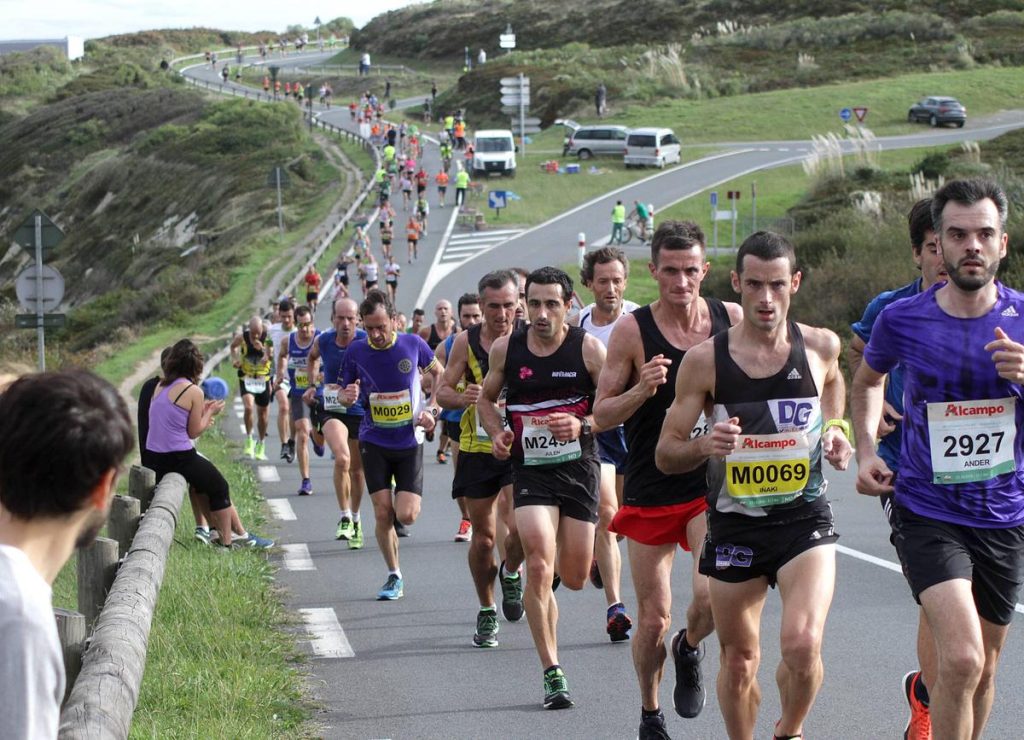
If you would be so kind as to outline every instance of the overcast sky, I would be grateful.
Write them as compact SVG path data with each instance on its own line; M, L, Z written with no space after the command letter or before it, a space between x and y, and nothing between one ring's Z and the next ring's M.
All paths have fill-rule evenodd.
M70 35L92 38L144 30L201 26L218 29L254 31L261 30L282 31L289 25L298 24L311 28L317 16L325 23L339 16L348 16L359 28L380 12L412 4L413 0L340 0L224 0L141 0L0 0L0 39L59 38Z

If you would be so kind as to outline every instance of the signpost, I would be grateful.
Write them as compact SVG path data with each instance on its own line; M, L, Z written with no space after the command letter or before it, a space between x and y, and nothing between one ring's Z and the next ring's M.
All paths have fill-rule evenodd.
M500 209L507 207L507 195L505 191L489 191L488 196L488 207L495 209L496 213L495 218L500 217Z
M20 328L37 328L38 361L40 373L45 371L45 326L62 326L65 317L61 314L46 315L48 308L58 306L63 297L64 282L58 271L43 264L44 253L48 253L58 245L64 236L63 232L41 211L36 210L15 230L14 239L24 250L34 250L36 264L22 272L16 280L16 291L23 310L33 312L16 316L16 326Z
M852 116L852 112L850 108L846 107L840 109L839 114L840 119L844 122L849 122Z
M284 238L283 212L281 190L290 186L290 180L288 175L284 168L280 166L275 166L268 175L268 186L275 187L277 195L277 208L280 236Z
M516 37L510 24L507 24L505 33L499 35L499 44L500 48L510 51L516 47Z
M500 78L500 85L502 112L516 116L518 120L518 127L514 119L512 126L513 133L520 137L520 149L525 156L526 150L526 134L539 132L539 119L533 118L527 119L526 114L530 101L530 79L521 74L514 77Z
M857 119L858 123L863 123L865 119L869 109L867 107L859 106L853 108L853 112Z

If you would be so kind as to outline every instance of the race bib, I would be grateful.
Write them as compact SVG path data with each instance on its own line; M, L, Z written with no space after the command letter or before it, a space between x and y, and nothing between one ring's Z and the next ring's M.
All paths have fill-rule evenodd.
M1014 455L1016 430L1015 415L1015 398L1009 397L991 400L927 403L928 426L933 480L934 484L953 484L989 480L1015 469Z
M731 497L745 506L756 507L786 503L798 497L808 483L810 471L809 458L809 447L806 435L800 432L785 432L776 434L754 435L740 435L736 450L726 457L726 490Z
M259 395L265 392L269 381L265 378L256 378L247 376L243 380L243 386L247 392L255 395Z
M325 411L344 411L346 407L341 403L340 399L341 387L337 385L330 384L324 386L322 395L323 399L323 406Z
M306 368L296 369L294 375L296 388L305 388L309 387L309 377Z
M691 440L709 434L710 430L710 425L703 411L694 426L689 437Z
M410 391L404 390L395 392L376 392L369 395L371 417L375 425L383 427L396 427L413 425L413 414Z
M529 466L558 464L581 458L582 453L580 443L578 439L567 441L558 441L549 430L547 426L548 417L539 417L525 416L523 420L522 444L524 455L524 464Z

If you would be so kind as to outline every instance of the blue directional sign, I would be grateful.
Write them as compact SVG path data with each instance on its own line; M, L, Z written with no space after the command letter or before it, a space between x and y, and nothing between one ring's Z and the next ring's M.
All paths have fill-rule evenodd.
M851 119L853 114L851 108L845 107L839 111L839 115L842 121L847 122Z
M716 207L718 202L718 195L717 191L712 191L710 194L710 204L712 208Z
M505 191L490 191L488 195L488 204L489 208L498 209L507 207L507 196Z

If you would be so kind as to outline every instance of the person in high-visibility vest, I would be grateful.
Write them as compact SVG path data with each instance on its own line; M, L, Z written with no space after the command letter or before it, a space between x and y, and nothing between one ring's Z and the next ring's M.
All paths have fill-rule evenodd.
M462 167L461 163L458 163L458 170L455 177L455 185L456 189L455 200L455 205L460 206L464 204L465 200L465 194L470 182L470 174Z
M465 149L466 145L465 132L465 124L461 121L454 122L454 134L456 145L456 149L461 150Z
M626 218L626 210L622 200L618 200L611 213L612 217L612 231L609 244L614 243L622 244L623 240L624 226Z

